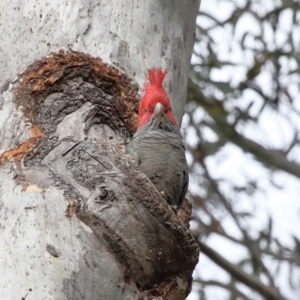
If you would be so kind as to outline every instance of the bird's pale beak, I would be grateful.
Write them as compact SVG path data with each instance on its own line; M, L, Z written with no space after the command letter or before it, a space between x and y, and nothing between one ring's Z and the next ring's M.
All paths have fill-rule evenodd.
M159 102L155 105L154 110L154 114L156 117L160 117L160 118L164 117L165 113L164 106Z

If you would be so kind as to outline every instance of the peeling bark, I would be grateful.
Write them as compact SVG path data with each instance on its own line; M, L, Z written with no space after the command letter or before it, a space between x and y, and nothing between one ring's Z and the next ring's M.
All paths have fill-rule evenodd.
M131 297L144 299L148 295L169 297L168 294L175 291L185 296L190 288L192 271L198 259L198 249L196 243L146 176L140 172L134 162L125 151L125 144L135 126L137 105L136 96L137 88L121 73L96 59L83 54L62 52L32 66L15 89L16 104L33 126L35 132L33 137L15 149L4 152L0 158L3 162L14 158L16 166L13 179L26 191L34 186L43 194L46 189L54 185L57 189L62 191L68 203L65 213L65 217L78 219L85 230L79 230L78 236L84 246L84 255L77 260L78 270L72 272L69 278L64 278L62 290L68 299L93 299L90 295L99 295L108 300L106 293L113 294L116 286L120 286L115 298L120 299L130 292ZM64 255L58 244L53 242L45 244L45 250L57 261ZM42 174L47 174L47 186L41 178ZM27 206L26 211L36 208ZM108 282L99 284L104 278ZM34 151L29 152L34 144Z
M127 63L121 59L115 60L115 66L84 52L61 50L38 59L27 67L15 82L2 86L0 118L0 229L2 240L0 244L0 268L6 274L0 282L0 293L4 299L152 299L185 299L191 288L191 275L198 260L199 247L187 229L190 213L190 201L186 200L181 211L175 212L164 200L148 178L140 172L133 159L126 152L125 147L136 128L140 85L123 71ZM111 57L126 57L127 43L119 42L117 54L112 51ZM172 40L173 49L180 49L181 38ZM168 35L166 34L161 52L169 49ZM90 31L87 27L84 36Z

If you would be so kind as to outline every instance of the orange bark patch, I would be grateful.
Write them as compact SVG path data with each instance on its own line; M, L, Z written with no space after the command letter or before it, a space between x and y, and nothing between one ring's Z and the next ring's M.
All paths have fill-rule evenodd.
M88 65L94 70L96 74L113 81L118 82L123 75L119 70L112 68L108 65L104 63L100 58L95 58L90 55L77 52L65 52L62 50L57 54L52 54L45 60L35 63L26 74L22 77L22 81L20 85L20 89L22 90L30 86L33 92L40 92L44 90L49 86L53 85L56 81L63 77L64 72L66 68Z
M43 136L41 132L38 127L35 125L30 128L30 130L32 137L27 141L15 148L4 152L0 157L0 161L3 161L11 159L16 160L21 160L23 156L30 153L31 152L36 141Z
M40 112L40 107L47 96L48 95L55 92L62 92L61 86L62 81L68 81L78 77L82 78L93 85L98 89L103 89L108 92L114 99L114 106L122 117L128 130L132 134L136 131L137 119L137 114L139 103L137 97L138 86L134 84L130 78L114 67L103 62L100 58L91 56L91 55L78 52L66 52L62 50L57 53L53 53L41 61L38 61L29 67L27 71L23 74L19 83L15 90L17 104L21 107L24 114L30 122L39 125L39 121L37 117ZM43 132L44 128L40 127Z

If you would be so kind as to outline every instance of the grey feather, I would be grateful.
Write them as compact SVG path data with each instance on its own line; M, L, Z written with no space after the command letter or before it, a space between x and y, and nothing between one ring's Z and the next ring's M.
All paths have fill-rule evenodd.
M154 115L150 120L135 133L132 140L127 146L127 150L138 164L142 172L146 174L157 188L159 192L163 191L168 204L180 206L185 196L188 186L188 168L185 156L185 149L182 142L182 138L178 126L173 123L165 116L158 117Z

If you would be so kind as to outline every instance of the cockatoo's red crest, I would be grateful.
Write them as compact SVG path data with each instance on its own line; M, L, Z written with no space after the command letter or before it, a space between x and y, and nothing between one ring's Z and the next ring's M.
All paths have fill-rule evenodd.
M172 112L171 105L168 97L162 85L164 78L168 71L163 71L160 69L149 69L148 72L148 79L150 83L145 83L144 86L145 93L141 101L139 110L139 114L138 129L142 126L152 117L155 105L159 102L164 106L165 113L168 118L175 124L176 124L175 118Z

